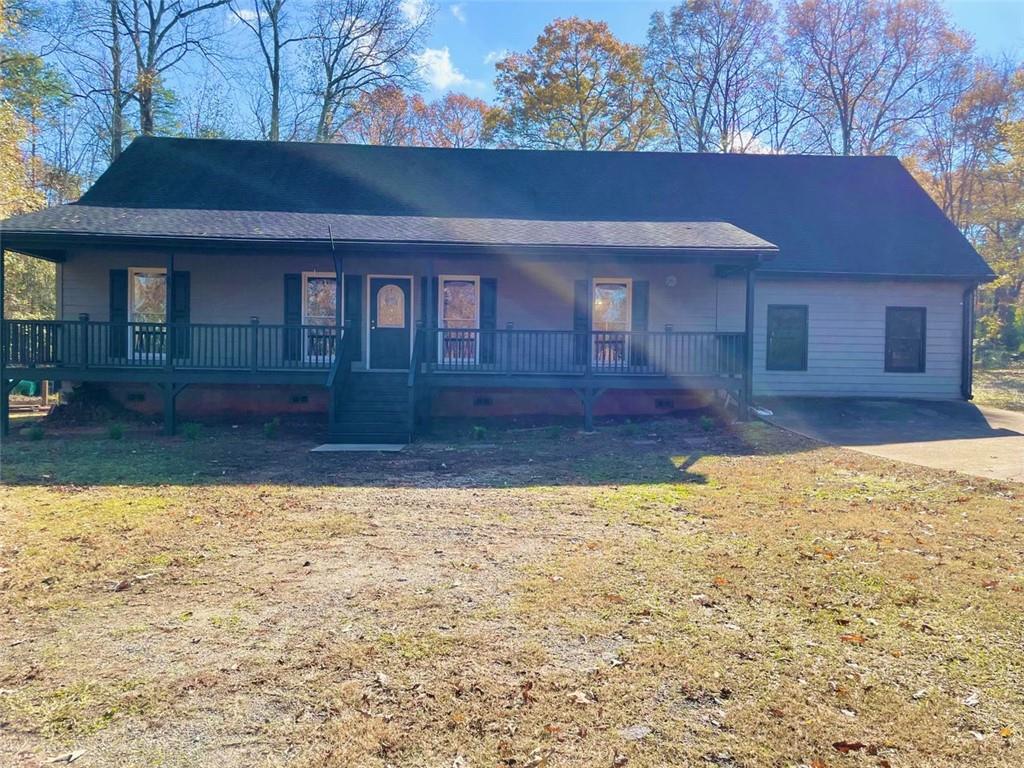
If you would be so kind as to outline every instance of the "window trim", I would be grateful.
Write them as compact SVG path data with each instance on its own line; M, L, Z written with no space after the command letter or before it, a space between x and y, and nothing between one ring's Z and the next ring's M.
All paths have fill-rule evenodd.
M885 311L884 342L884 372L889 373L925 373L927 368L927 306L886 306ZM920 361L920 366L913 368L892 366L891 361L891 340L889 327L891 313L897 311L913 311L919 313L921 318Z
M808 371L809 343L809 305L803 304L768 304L766 310L765 338L766 342L765 355L765 371L794 372L804 372ZM771 351L772 347L771 317L773 309L780 310L802 310L804 322L803 329L803 344L801 361L799 367L772 365Z
M480 342L479 337L481 305L481 280L479 275L459 275L446 274L438 276L437 303L438 353L438 359L445 363L458 364L478 363L480 354ZM477 331L477 338L474 347L474 357L466 358L444 357L444 332L447 328L444 316L444 285L446 281L456 281L471 282L475 285L476 299L476 310L473 329Z

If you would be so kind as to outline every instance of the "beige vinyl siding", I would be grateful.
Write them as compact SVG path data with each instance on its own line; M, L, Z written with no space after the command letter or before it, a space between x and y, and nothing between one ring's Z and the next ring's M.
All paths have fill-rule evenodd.
M955 283L901 281L804 279L787 281L763 278L757 282L755 298L754 395L870 396L881 397L959 398L960 392L961 337L963 285ZM808 367L806 371L766 371L766 325L768 304L808 305ZM926 364L924 373L889 373L884 370L886 306L926 307ZM719 294L722 310L718 321L722 330L743 330L743 284L739 280L720 281Z
M755 393L762 395L837 395L959 398L962 285L956 283L816 279L780 280L764 277L757 281L754 351ZM283 274L334 270L329 251L322 254L179 253L174 266L191 273L191 320L197 323L247 323L252 315L271 325L283 322ZM594 276L650 281L648 330L661 331L669 324L677 331L743 331L744 285L742 278L716 279L711 264L669 264L607 261L593 267ZM497 328L572 330L574 282L586 275L585 265L580 261L471 260L436 258L434 274L467 274L498 279ZM109 319L109 269L165 265L161 255L123 252L100 253L74 252L60 268L60 309L64 319L75 319L84 311L94 320ZM767 304L808 305L808 371L765 371ZM923 306L927 308L926 372L922 373L885 373L885 306ZM393 257L348 257L343 264L347 274L413 275L413 319L418 322L421 316L420 278L426 271L426 262L397 255Z

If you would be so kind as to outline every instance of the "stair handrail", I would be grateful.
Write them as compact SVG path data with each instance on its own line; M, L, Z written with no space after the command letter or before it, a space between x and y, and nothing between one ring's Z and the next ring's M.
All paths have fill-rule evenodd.
M344 379L351 367L353 347L353 341L357 334L349 333L344 326L338 326L336 334L340 334L340 344L336 343L335 355L328 373L326 384L327 388L333 388L337 376L340 370Z

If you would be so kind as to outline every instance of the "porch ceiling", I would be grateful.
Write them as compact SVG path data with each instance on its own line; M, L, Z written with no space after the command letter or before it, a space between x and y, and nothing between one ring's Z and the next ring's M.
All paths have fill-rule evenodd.
M489 218L456 218L286 212L124 208L80 205L65 205L14 217L3 223L4 247L15 250L23 243L38 247L46 242L63 243L109 240L206 242L211 244L245 242L271 244L304 243L378 244L401 243L432 245L545 248L614 248L701 252L768 257L778 252L775 245L725 221L577 221Z

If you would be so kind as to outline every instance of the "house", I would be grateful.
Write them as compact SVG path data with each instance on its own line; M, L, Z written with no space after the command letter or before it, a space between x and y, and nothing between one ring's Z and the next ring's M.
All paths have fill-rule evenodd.
M655 412L679 407L703 392L729 392L744 415L752 398L764 395L971 398L972 291L994 274L895 158L473 150L158 138L138 138L77 203L13 217L2 223L2 246L58 264L59 318L54 321L4 320L0 380L103 381L131 407L163 409L167 431L174 431L176 409L200 413L288 410L326 410L331 440L402 441L431 413L479 415L581 411L588 429L597 414Z

